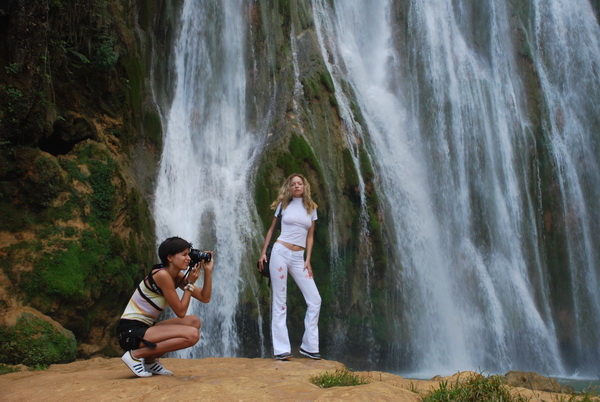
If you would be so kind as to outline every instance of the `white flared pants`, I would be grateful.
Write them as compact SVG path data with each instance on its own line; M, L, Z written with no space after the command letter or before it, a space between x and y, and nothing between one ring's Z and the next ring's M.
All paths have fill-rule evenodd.
M269 263L272 291L272 320L271 325L274 354L290 353L291 349L286 321L287 317L287 286L288 272L295 281L302 293L307 305L307 309L304 322L305 330L302 340L301 348L309 352L319 353L319 339L318 324L321 302L321 298L313 278L309 277L308 271L304 269L304 251L292 251L275 241Z

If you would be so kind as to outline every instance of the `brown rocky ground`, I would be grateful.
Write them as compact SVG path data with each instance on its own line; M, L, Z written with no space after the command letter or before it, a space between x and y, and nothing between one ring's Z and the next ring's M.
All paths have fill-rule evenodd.
M376 401L420 401L420 396L438 387L440 381L446 381L450 384L473 373L468 372L458 373L453 376L431 380L412 380L388 373L375 371L357 373L370 380L369 384L357 386L322 389L312 384L309 378L327 371L331 373L344 367L342 363L326 360L316 361L300 358L285 362L268 359L226 358L184 359L167 358L162 360L163 364L175 373L173 377L136 378L118 358L94 358L61 365L53 365L45 371L24 371L0 376L0 401L112 401L117 400L146 401L172 400L185 401L200 400L223 401L244 401L293 400L316 401L331 400ZM518 392L533 401L569 401L570 395L530 390L523 388L513 388L513 392Z

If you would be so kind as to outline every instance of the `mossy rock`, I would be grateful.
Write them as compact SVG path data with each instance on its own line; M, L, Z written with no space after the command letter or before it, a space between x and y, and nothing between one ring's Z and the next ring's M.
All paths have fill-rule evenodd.
M30 205L34 208L39 208L43 209L49 207L60 193L66 189L66 182L64 173L56 157L34 148L20 147L15 150L17 156L16 160L17 170L20 180L21 197Z
M17 317L14 325L0 325L0 363L12 365L17 364L23 364L30 366L46 365L71 362L75 360L77 353L77 343L74 335L55 321L31 308L26 308L16 313Z

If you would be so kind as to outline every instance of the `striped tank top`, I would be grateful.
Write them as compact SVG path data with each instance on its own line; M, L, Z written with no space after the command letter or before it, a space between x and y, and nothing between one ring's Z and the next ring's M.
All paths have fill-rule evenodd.
M167 302L160 289L155 283L151 276L158 271L156 271L147 276L153 287L149 287L145 280L142 280L138 285L127 305L121 319L134 320L140 321L150 326L154 324L156 320L167 304Z

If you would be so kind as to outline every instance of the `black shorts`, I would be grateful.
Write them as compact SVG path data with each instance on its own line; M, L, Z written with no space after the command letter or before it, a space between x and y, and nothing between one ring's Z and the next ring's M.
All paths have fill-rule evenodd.
M146 331L150 326L140 321L134 320L121 319L117 328L117 335L120 345L124 351L139 349L142 342L147 343L143 339Z

